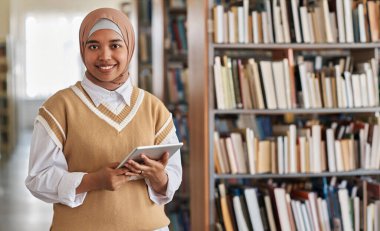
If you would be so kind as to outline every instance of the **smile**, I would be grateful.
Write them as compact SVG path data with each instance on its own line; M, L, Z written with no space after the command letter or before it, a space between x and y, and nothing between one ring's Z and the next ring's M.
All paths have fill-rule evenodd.
M107 66L98 66L99 69L104 70L109 70L115 66L116 65L109 65Z

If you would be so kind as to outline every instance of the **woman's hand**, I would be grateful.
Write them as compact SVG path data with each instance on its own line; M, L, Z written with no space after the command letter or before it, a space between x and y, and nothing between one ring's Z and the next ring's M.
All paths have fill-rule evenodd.
M168 181L168 177L165 171L165 168L168 162L169 158L169 153L165 152L158 161L148 158L146 155L142 154L141 157L143 160L143 164L140 164L130 159L125 165L126 168L130 171L125 174L131 176L136 176L140 175L148 179L154 191L160 194L165 195Z
M124 184L129 180L125 173L129 170L124 168L115 169L119 163L113 163L102 168L95 172L89 173L83 176L82 182L80 184L76 189L76 193L79 194L85 192L97 190L108 190L113 191L117 190Z

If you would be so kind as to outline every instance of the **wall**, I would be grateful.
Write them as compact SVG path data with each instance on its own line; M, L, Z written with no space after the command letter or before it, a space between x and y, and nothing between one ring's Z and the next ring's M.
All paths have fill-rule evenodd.
M19 89L16 89L18 120L18 129L33 128L33 123L39 107L44 100L34 100L26 99L24 95L25 83L24 65L25 49L24 33L25 29L24 23L26 14L30 12L63 13L68 12L82 12L86 13L94 9L101 7L108 7L120 9L121 3L134 1L136 0L114 0L110 1L98 0L21 0L0 0L2 5L4 1L10 1L8 5L10 9L10 29L12 48L12 64L13 68L14 84ZM2 13L0 10L0 15L4 15ZM4 8L0 5L0 9Z

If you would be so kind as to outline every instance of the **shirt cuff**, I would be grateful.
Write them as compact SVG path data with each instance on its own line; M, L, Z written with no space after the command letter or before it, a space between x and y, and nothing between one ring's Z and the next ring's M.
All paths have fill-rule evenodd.
M73 173L68 173L63 176L58 186L58 197L62 204L64 204L72 208L75 207L79 206L84 203L83 202L87 194L86 192L80 194L76 194L76 189L80 184L83 178L83 176L87 173L79 172L71 172Z
M175 191L172 181L173 177L170 172L165 170L166 173L168 177L167 191L166 189L165 195L160 194L154 191L151 186L150 181L146 178L145 177L145 181L148 187L148 191L150 199L155 203L159 205L163 205L169 203L172 199L174 195Z

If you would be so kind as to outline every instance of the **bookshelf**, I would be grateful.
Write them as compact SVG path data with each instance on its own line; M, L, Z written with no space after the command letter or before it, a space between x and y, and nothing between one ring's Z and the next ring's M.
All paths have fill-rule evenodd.
M380 106L344 108L340 107L325 108L321 107L309 108L303 108L298 107L283 109L217 109L215 98L214 73L213 68L215 56L221 56L225 54L235 57L241 56L246 57L248 53L264 52L273 55L269 60L278 58L277 53L286 53L289 49L293 53L308 51L334 51L348 53L360 63L369 56L379 61L378 49L380 45L378 42L347 42L340 43L334 42L328 43L320 42L311 44L299 43L285 43L255 44L251 43L243 44L214 43L213 36L215 29L212 25L214 1L188 1L188 19L193 23L189 25L189 75L193 77L189 85L189 107L190 123L200 125L195 127L190 127L190 143L194 151L190 161L201 164L191 166L190 172L192 176L191 185L197 185L196 189L191 189L191 195L192 199L191 206L193 216L191 218L192 227L196 230L212 230L216 229L215 225L216 213L214 209L215 199L215 182L220 181L227 181L282 179L298 179L343 177L372 176L378 177L380 173L378 169L335 172L303 173L269 174L216 174L214 164L214 158L213 135L215 127L215 118L228 116L233 117L244 115L275 117L287 114L294 116L309 116L316 119L321 115L332 115L336 114L359 115L377 114ZM253 3L262 1L246 1ZM233 6L233 1L229 2Z
M173 200L166 208L168 214L171 221L170 231L191 230L189 201L190 203L189 182L189 168L190 164L189 159L191 151L189 144L188 103L188 89L187 85L188 79L188 63L186 17L187 17L186 0L163 0L164 7L163 8L164 15L163 19L164 25L164 50L163 54L164 80L164 89L163 99L170 112L172 113L179 140L185 144L181 151L181 157L183 173L182 183Z
M16 132L15 125L14 97L12 94L12 83L10 78L9 80L10 72L11 72L9 63L10 57L6 56L9 52L6 39L0 39L0 157L5 156L11 153L15 144L16 137L15 130Z

